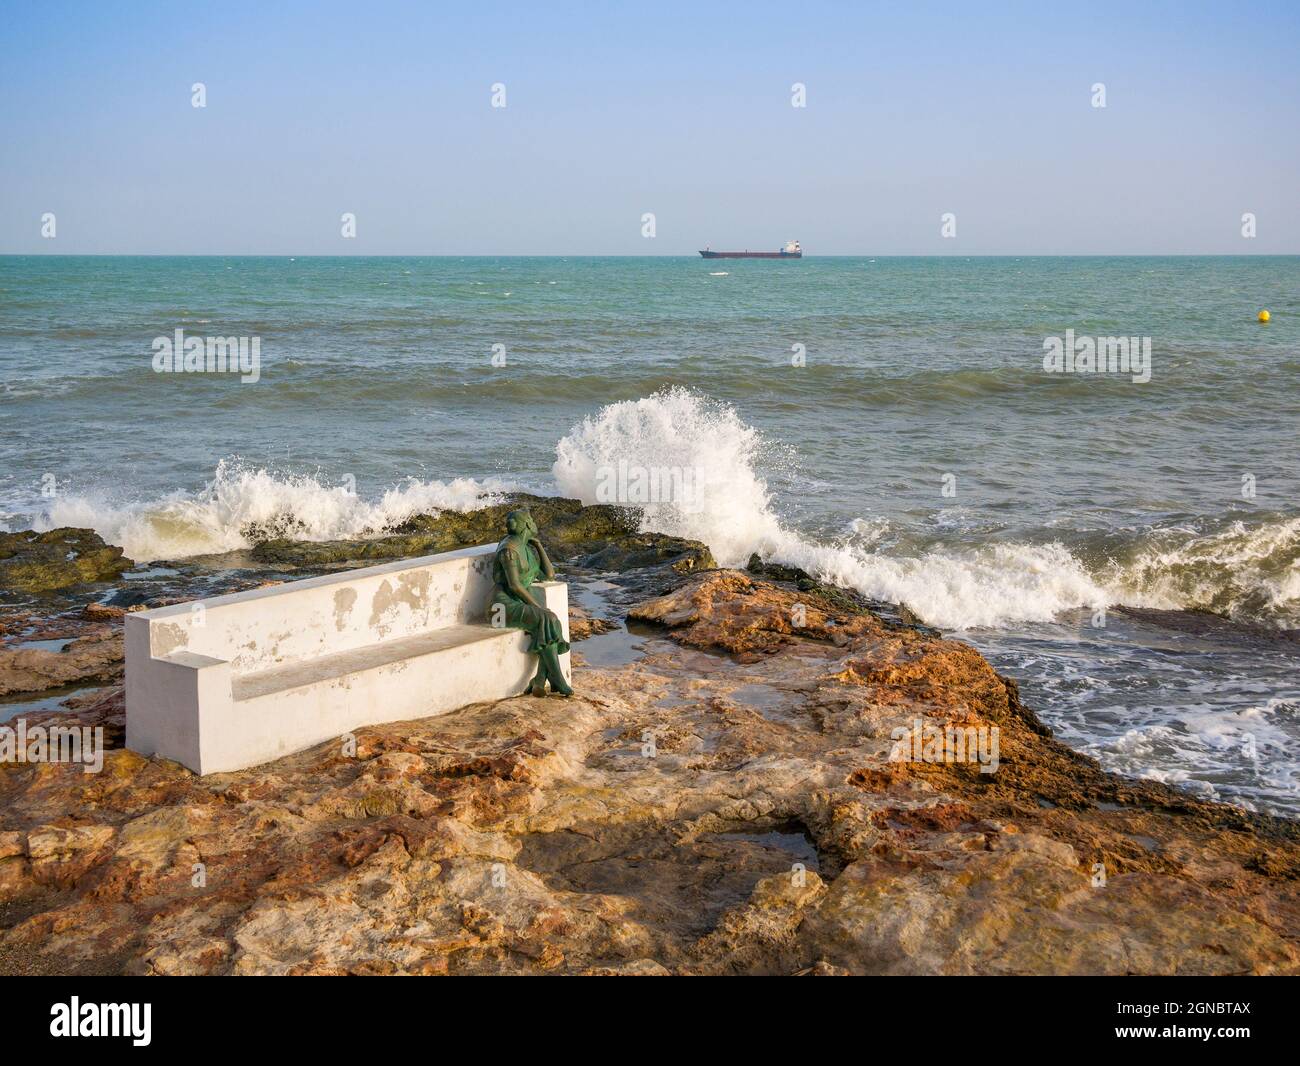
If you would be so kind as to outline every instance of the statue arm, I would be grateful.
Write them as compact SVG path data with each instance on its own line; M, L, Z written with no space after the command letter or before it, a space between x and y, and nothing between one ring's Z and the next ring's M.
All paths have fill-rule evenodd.
M532 538L532 542L536 547L545 580L551 581L555 579L555 570L543 545L538 538Z

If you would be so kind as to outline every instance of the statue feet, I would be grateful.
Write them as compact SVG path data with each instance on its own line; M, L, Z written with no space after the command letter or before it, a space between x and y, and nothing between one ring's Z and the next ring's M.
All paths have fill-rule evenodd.
M546 681L533 680L526 691L528 695L538 698L543 698L548 695ZM549 695L570 697L574 694L573 689L566 683L562 682L558 683L552 682Z

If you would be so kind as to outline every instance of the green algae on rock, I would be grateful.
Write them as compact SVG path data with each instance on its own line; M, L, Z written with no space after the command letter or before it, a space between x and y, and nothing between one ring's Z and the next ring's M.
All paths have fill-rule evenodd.
M30 530L0 534L0 591L11 590L28 593L40 593L59 590L82 584L114 580L135 564L125 557L121 548L106 544L98 534L89 529L64 527L40 533Z
M708 547L699 542L655 533L639 532L641 513L638 509L601 504L584 506L579 500L519 493L511 495L503 502L469 511L442 511L435 515L415 515L385 534L373 538L316 542L279 538L261 541L250 552L258 562L284 566L317 567L405 558L455 550L459 548L497 542L509 511L527 507L542 531L541 541L554 558L601 570L626 570L665 564L680 573L716 567Z

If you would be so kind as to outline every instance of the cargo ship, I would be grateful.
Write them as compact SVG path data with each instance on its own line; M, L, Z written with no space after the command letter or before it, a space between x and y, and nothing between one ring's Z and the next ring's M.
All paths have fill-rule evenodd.
M776 259L801 258L803 253L799 241L794 240L788 242L781 250L772 252L754 251L713 251L709 249L700 250L699 254L704 258L709 259L721 258L726 259L747 258Z

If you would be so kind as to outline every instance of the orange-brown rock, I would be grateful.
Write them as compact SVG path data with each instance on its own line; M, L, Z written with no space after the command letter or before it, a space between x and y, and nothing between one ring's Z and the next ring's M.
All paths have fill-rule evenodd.
M894 624L814 590L798 591L731 571L708 571L632 612L665 627L634 662L610 670L577 665L574 700L521 697L429 719L375 727L250 771L199 779L179 766L114 749L98 775L61 765L0 765L0 969L7 972L312 974L1103 973L1295 973L1300 967L1300 845L1295 824L1197 800L1162 786L1116 778L1056 742L1008 683L968 646ZM1000 731L997 771L969 762L914 762L898 740L917 724ZM79 711L82 723L121 712L112 697Z
M19 644L0 648L0 696L21 693L39 692L75 683L106 682L122 677L124 652L121 626L99 625L70 640L61 650L26 646Z

